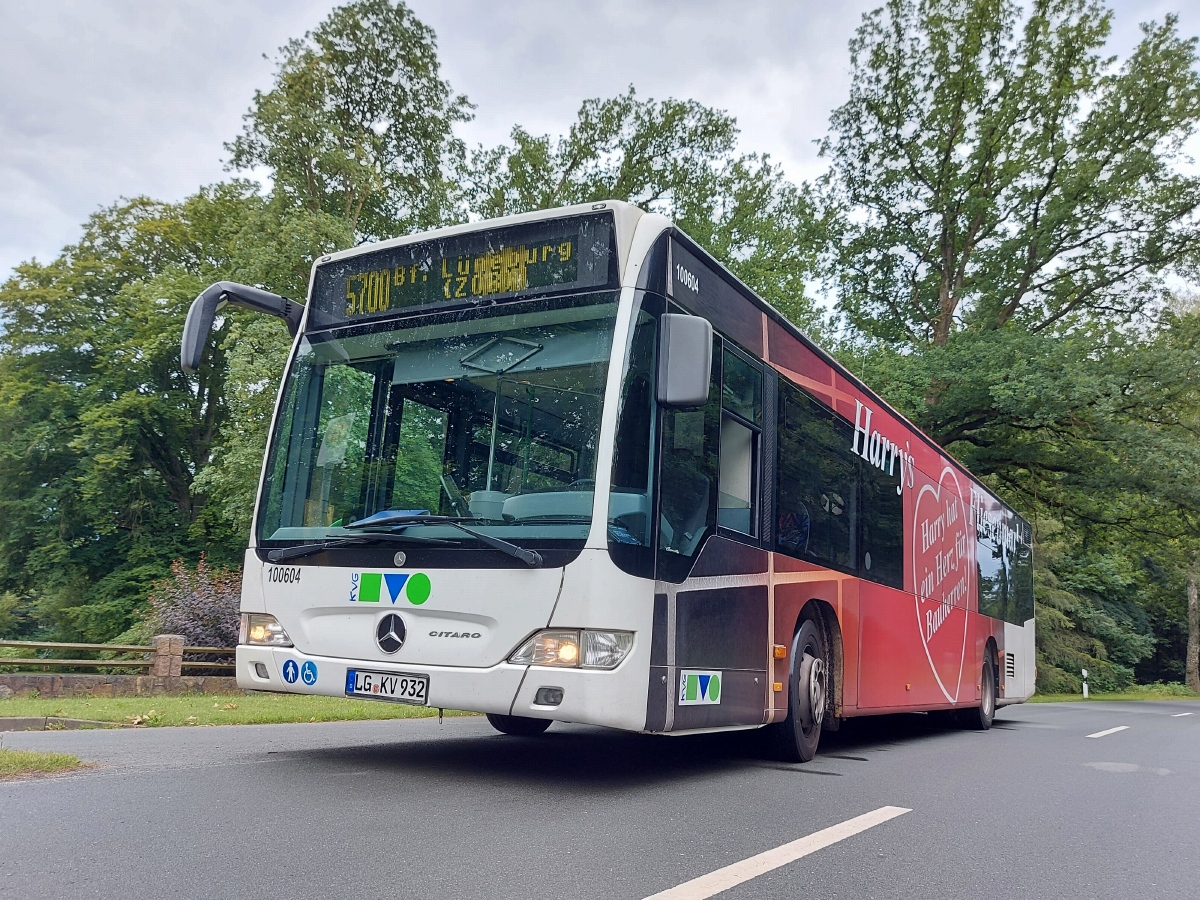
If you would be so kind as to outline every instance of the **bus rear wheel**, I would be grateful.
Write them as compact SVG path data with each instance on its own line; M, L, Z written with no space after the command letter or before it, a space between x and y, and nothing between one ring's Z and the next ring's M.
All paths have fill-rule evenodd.
M989 730L994 719L996 704L995 671L990 659L985 659L982 670L981 679L981 701L979 707L962 711L963 721L966 727L978 730Z
M551 724L551 720L518 716L494 714L488 713L486 717L490 724L498 731L505 734L517 736L536 736L544 733Z
M828 655L818 624L809 618L803 622L793 641L789 682L788 714L785 721L771 726L777 753L784 760L790 762L808 762L815 756L822 728L829 689Z

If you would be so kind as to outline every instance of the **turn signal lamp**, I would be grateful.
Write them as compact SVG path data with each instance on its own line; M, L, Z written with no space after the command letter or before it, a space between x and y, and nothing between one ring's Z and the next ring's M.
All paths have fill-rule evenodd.
M509 661L516 664L558 667L572 667L602 669L615 669L629 653L633 643L633 634L629 632L586 630L544 630L530 637L510 656Z
M268 614L242 613L239 643L249 645L283 647L292 647L293 643L285 630L275 617Z

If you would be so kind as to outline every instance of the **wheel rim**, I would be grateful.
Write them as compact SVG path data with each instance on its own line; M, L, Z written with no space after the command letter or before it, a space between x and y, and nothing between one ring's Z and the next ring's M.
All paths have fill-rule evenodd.
M823 661L818 657L813 657L809 670L809 685L810 715L814 725L818 726L822 723L825 704L825 682Z
M821 726L825 707L826 689L825 667L822 658L813 655L807 648L803 654L796 701L801 729L804 733L809 734Z
M990 666L985 665L983 683L984 695L982 699L982 704L984 716L990 718L993 713L994 701L994 688L992 682L992 671Z

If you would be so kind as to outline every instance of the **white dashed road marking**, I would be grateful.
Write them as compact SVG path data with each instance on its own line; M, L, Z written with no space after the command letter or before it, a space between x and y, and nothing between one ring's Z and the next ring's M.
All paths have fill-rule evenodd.
M1183 712L1185 713L1172 714L1172 717L1176 717L1189 716L1193 715L1193 713L1189 712Z
M1130 726L1119 726L1091 734L1085 736L1088 738L1099 738L1113 734L1128 729Z
M906 808L886 806L714 871L646 898L644 900L704 900L724 891L911 811Z

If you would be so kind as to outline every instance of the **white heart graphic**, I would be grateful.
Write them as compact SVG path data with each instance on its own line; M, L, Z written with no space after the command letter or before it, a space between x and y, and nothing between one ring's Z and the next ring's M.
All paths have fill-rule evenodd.
M973 542L970 536L967 511L956 472L949 465L943 469L937 484L925 483L915 499L912 538L912 570L917 627L932 672L948 702L956 704L960 692L969 619L967 612L974 578ZM961 644L958 651L957 674L949 667L940 672L930 648L931 642L952 653L954 646L944 643L957 635L956 618L962 619ZM947 475L953 481L954 489L943 492L944 483L948 488ZM953 695L946 685L953 674Z

